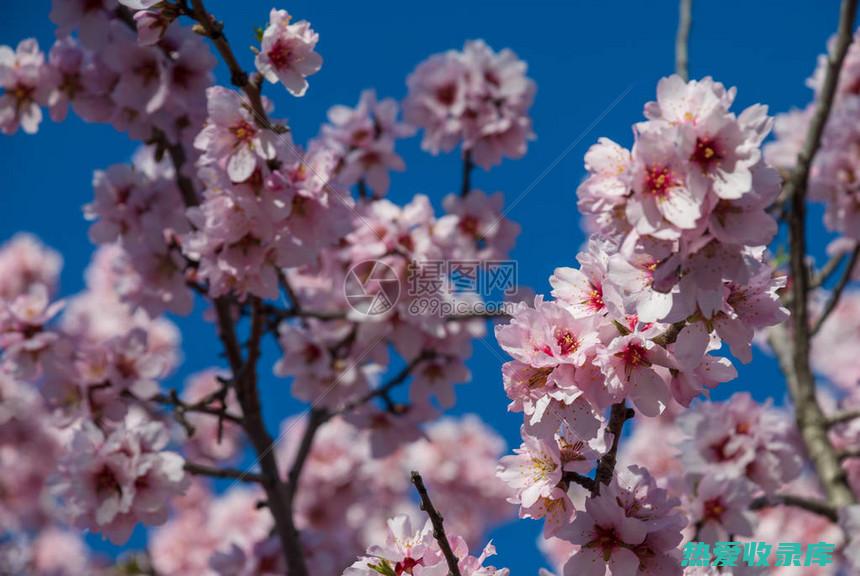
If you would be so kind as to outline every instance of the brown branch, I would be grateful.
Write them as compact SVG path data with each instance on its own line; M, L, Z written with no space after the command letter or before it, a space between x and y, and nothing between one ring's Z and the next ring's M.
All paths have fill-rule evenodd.
M595 491L595 485L596 483L594 479L588 477L575 472L563 472L562 479L562 488L566 491L571 483L575 483L591 492Z
M628 408L625 401L623 401L612 405L607 429L613 436L612 443L609 450L598 462L593 485L591 490L593 495L599 494L600 485L609 484L612 478L617 461L617 454L619 447L624 424L627 420L633 418L635 414L632 409Z
M458 559L452 550L444 529L443 518L433 505L422 479L421 475L416 471L412 471L411 476L412 482L415 486L421 501L420 507L430 518L433 528L433 535L442 551L448 565L449 572L449 576L461 576L458 563Z
M682 329L686 326L686 320L675 323L671 325L662 333L655 337L652 341L660 346L665 347L675 342Z
M842 0L839 29L833 53L829 55L820 96L794 170L785 184L786 197L791 209L788 217L790 244L792 327L790 331L785 326L778 326L770 331L770 341L786 379L795 408L795 416L800 433L829 503L837 508L857 502L848 485L836 453L827 435L827 420L816 399L815 384L810 365L810 343L808 299L810 281L806 266L806 192L811 164L821 143L821 138L834 100L841 67L850 42L858 0Z
M847 411L838 412L827 417L827 426L831 427L850 422L851 421L860 418L860 410L845 410Z
M794 361L795 356L792 341L792 333L783 325L770 329L768 340L778 360L780 367L786 378L789 391L795 407L795 418L804 444L816 471L817 476L827 496L828 501L835 506L845 506L854 502L854 496L847 484L844 472L841 467L838 456L827 435L828 422L815 397L815 388L811 373L801 378L795 368Z
M860 257L860 243L854 249L849 257L847 266L835 287L824 309L811 330L811 336L815 336L820 330L831 313L835 310L844 291L851 279L855 267Z
M842 263L845 257L845 252L839 252L831 257L819 271L815 274L810 283L810 289L816 289L822 287L836 271Z
M232 84L243 91L247 97L252 110L259 126L279 133L284 131L286 127L276 127L272 125L265 110L262 100L261 90L262 76L257 73L249 76L239 64L223 31L223 24L216 19L207 10L202 0L191 0L193 8L187 14L199 24L198 30L211 40L230 71Z
M310 453L313 441L318 430L329 418L329 414L323 409L312 408L308 416L305 429L293 462L287 474L287 500L291 505L298 489L301 473Z
M186 471L192 474L216 478L223 478L232 479L240 481L253 482L263 484L266 480L262 475L248 471L231 468L220 468L192 462L186 461L184 467Z
M838 452L838 458L842 460L849 459L855 459L860 458L860 448L855 448L853 449L845 449Z
M675 48L676 62L676 72L685 82L689 79L688 68L688 51L689 37L692 21L692 0L680 0L679 7L679 21L677 31Z
M824 517L830 520L834 523L838 521L838 513L835 507L824 501L791 494L777 494L770 496L762 496L755 499L750 505L750 509L755 511L767 508L779 506L790 506L800 508L807 511Z
M170 394L158 394L145 400L169 406L171 406L177 411L183 413L196 413L205 414L218 417L236 424L240 424L242 419L240 415L233 414L227 411L226 406L217 407L209 405L209 402L202 402L188 403L180 399L173 389ZM140 401L145 401L138 398L136 399Z
M474 167L471 150L463 151L463 160L460 197L466 197L471 190L471 174Z
M251 334L248 343L248 357L244 364L240 364L238 370L234 369L236 390L243 414L242 426L255 449L264 481L263 485L267 495L267 504L273 517L287 563L289 574L300 576L309 576L299 535L294 521L292 503L287 487L280 477L279 469L274 450L274 443L263 422L258 390L256 365L260 350L260 343L265 327L265 319L257 298L252 298ZM238 345L233 331L232 339L229 330L221 332L227 349ZM222 313L218 312L219 324L223 322L232 331L232 317L222 321ZM226 344L230 340L235 344Z
M369 402L375 398L385 398L396 387L404 383L420 363L435 356L435 352L428 350L424 350L404 367L404 368L384 384L374 389L352 401L345 404L337 413L340 414L351 411Z

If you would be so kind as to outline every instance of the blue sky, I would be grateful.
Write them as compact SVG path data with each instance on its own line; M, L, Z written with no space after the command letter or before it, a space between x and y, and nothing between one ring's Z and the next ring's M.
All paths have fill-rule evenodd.
M540 292L548 291L548 277L556 266L571 265L584 236L578 227L575 189L583 174L583 152L601 135L628 146L632 142L631 124L641 119L642 104L653 98L657 79L673 71L677 3L673 0L625 3L565 0L502 0L334 2L296 0L276 5L310 22L320 34L318 50L326 60L320 73L312 77L307 95L299 100L278 89L266 89L276 106L275 117L287 117L299 143L315 135L331 104L355 104L362 89L374 87L379 95L401 99L406 93L405 78L415 65L432 53L460 47L466 39L483 38L495 49L510 48L526 61L538 89L532 113L537 137L524 160L506 162L489 173L477 168L472 184L489 192L504 191L508 202L518 201L509 216L524 228L512 256L518 261L520 282ZM811 93L804 85L837 22L838 1L728 0L721 2L695 2L689 68L693 78L709 75L738 90L737 109L761 101L775 113L808 103ZM62 125L45 122L37 136L0 137L0 164L4 176L0 204L0 240L26 229L62 251L66 264L62 279L63 293L73 293L83 286L82 271L92 253L80 207L91 199L92 171L128 159L136 145L106 125L86 125L72 117ZM475 412L499 431L513 447L517 441L520 417L507 413L499 369L504 357L489 335L485 343L477 343L470 364L474 382L460 387L456 413ZM437 203L460 184L460 161L458 153L433 158L421 152L417 137L399 146L408 172L393 175L391 198L401 204L417 193L428 194ZM251 67L255 28L266 23L271 2L207 0L210 10L226 21L226 31L246 69ZM49 0L7 3L0 24L0 44L15 44L24 37L35 36L46 50L53 39ZM516 574L533 574L542 560L534 545L541 525L522 520L495 530L492 535L501 554L497 564L509 566ZM758 400L773 397L778 404L785 393L774 361L758 353L752 365L741 367L739 379L715 392L720 399L739 389L749 389ZM218 362L214 331L201 321L198 317L177 320L184 333L185 363L173 386L189 373ZM262 386L271 425L299 408L290 400L283 381L277 381L264 364ZM818 231L811 240L819 258L827 237ZM218 78L226 84L228 76L219 66ZM269 349L264 360L270 364L275 350Z

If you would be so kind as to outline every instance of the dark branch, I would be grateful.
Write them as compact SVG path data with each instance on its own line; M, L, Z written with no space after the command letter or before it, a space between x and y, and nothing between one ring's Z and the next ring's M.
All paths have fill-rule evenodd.
M778 506L790 506L802 509L824 517L830 520L834 523L838 521L838 511L826 501L810 499L802 496L787 494L777 494L772 496L762 496L754 500L750 505L750 510L758 510Z
M828 417L827 424L830 427L849 422L856 419L860 418L860 410L845 410L847 411L838 412Z
M571 483L577 484L590 491L591 492L595 492L595 480L586 476L573 472L564 472L562 476L562 483L564 484L563 488L566 490Z
M240 481L253 482L263 484L266 480L262 475L248 471L244 471L239 469L214 467L198 463L190 462L186 461L184 467L186 471L192 474L217 478L221 478L234 479Z
M304 432L293 462L287 474L287 500L290 504L294 500L299 484L301 473L310 453L315 436L320 427L328 418L328 413L324 410L312 408L308 416Z
M624 401L612 405L610 415L609 423L607 429L613 436L611 446L608 452L599 460L592 489L592 494L598 494L600 489L600 485L609 484L612 478L617 461L617 454L619 447L624 424L627 420L634 417L634 412L626 406L626 402Z
M415 486L420 498L421 504L421 508L429 517L433 527L433 534L442 551L448 565L449 571L449 576L461 576L458 564L458 559L452 550L444 529L443 518L433 505L422 479L421 475L416 471L411 471L411 477L412 481Z

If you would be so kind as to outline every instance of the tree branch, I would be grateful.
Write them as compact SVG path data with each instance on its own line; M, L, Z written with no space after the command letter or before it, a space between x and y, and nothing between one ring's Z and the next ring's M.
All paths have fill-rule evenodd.
M762 496L755 499L750 505L750 510L758 510L778 506L790 506L799 508L827 518L834 523L838 521L838 513L836 509L827 502L790 494L778 494L771 496Z
M412 481L415 486L421 501L421 509L427 513L431 521L433 528L433 534L442 551L448 565L449 571L449 576L461 576L458 563L458 559L452 550L444 529L443 518L433 505L422 479L421 475L416 471L411 471L411 477Z
M594 479L588 477L575 472L564 472L562 476L562 483L564 484L563 488L566 490L572 482L592 492L596 489L595 485L596 483Z
M817 401L814 380L809 362L810 343L808 299L810 281L806 267L806 192L811 164L821 143L821 138L834 100L841 67L851 39L858 0L842 0L839 28L833 53L829 55L819 100L811 121L803 147L799 153L795 169L785 184L786 197L791 208L788 219L791 248L790 263L792 278L791 292L792 318L792 331L778 325L770 331L770 341L788 382L795 409L797 425L830 504L838 508L857 502L848 485L837 455L827 435L827 421Z
M624 424L627 420L633 418L635 414L632 409L627 408L626 400L612 405L610 415L609 423L607 429L613 436L612 443L610 449L598 462L593 485L591 489L593 495L599 494L600 486L607 484L611 481L617 461L617 454L619 447Z
M234 479L239 481L254 482L262 484L267 480L262 475L255 473L232 468L220 468L192 462L186 461L184 467L186 471L192 474L216 478L223 478Z
M436 352L429 350L424 350L410 362L399 372L384 384L374 389L353 401L345 404L337 413L342 414L350 411L377 398L386 397L391 390L405 382L419 364L424 361L434 357Z
M292 504L298 489L301 473L310 453L313 441L317 432L321 426L328 420L329 416L325 410L312 408L309 414L304 432L293 462L287 474L287 501Z
M834 311L838 304L842 294L851 279L853 271L860 257L860 244L859 242L849 257L847 266L843 272L820 316L811 330L811 336L815 336L820 330L830 314Z
M257 386L256 364L259 356L259 347L265 325L263 313L258 298L252 298L251 334L248 343L248 359L234 372L237 394L243 413L242 426L255 449L264 480L263 485L267 495L267 504L272 514L290 574L300 576L309 576L298 532L294 522L292 503L287 487L281 479L279 469L274 451L274 443L263 422ZM226 340L235 341L235 332L232 338L227 335ZM232 318L226 323L232 328ZM219 322L223 319L219 312Z
M692 20L692 0L680 0L679 7L679 21L677 31L675 48L676 62L676 72L685 82L689 80L688 67L688 51L689 37Z
M832 427L841 424L860 418L860 410L845 410L847 411L838 412L832 415L827 418L827 426Z

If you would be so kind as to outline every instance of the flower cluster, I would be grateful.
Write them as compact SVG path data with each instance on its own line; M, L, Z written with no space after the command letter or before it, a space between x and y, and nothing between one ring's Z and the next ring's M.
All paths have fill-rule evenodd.
M394 150L396 140L413 134L413 128L398 121L398 103L392 99L378 100L374 90L362 91L357 107L335 106L328 111L329 124L323 126L320 145L332 151L337 157L337 181L346 186L362 182L372 189L376 197L385 196L390 185L389 170L402 171L406 168L403 160Z
M342 571L371 544L385 540L387 518L404 514L416 522L421 515L411 498L408 469L421 469L439 505L446 507L446 526L461 537L459 546L479 541L489 526L509 517L510 508L505 505L506 489L492 474L493 464L504 449L501 439L472 415L459 420L445 419L426 428L427 438L410 443L385 459L370 459L369 436L342 419L334 419L321 427L305 464L296 498L296 519L310 568L317 573L334 574ZM263 496L260 491L234 487L216 498L203 483L194 483L187 494L177 501L178 514L156 532L149 547L153 563L159 574L174 576L189 574L252 574L263 566L283 566L279 542L270 536L272 521L268 514L255 510L254 502ZM305 422L297 419L286 422L278 453L284 463L291 463L301 441Z
M35 133L42 118L41 108L47 107L53 120L62 121L70 105L80 117L89 122L106 122L136 139L146 141L161 134L172 142L189 142L201 125L205 87L211 83L215 59L200 38L188 29L165 21L157 45L139 45L135 34L118 15L115 0L54 0L50 18L58 25L58 38L46 57L33 39L23 40L14 51L8 47L0 47L0 124L4 133L14 133L20 125L27 133Z
M461 52L451 51L435 55L419 65L408 79L409 94L403 105L407 122L424 130L422 147L432 153L451 150L460 143L464 154L469 154L474 162L486 169L500 162L503 157L518 158L525 154L528 140L534 137L528 112L535 94L535 86L532 80L525 76L527 65L508 49L496 53L481 40L467 42Z
M115 541L124 541L136 522L158 523L166 520L166 502L184 489L183 460L176 454L165 450L169 438L167 429L158 421L148 419L135 403L159 393L159 381L176 366L178 337L174 326L165 320L154 320L141 310L134 312L118 299L113 263L118 247L114 245L101 249L88 272L88 290L64 302L51 302L59 269L59 256L24 235L6 244L0 251L0 259L9 275L5 277L4 296L0 303L0 344L3 353L0 362L0 465L4 470L3 494L16 495L8 504L9 517L4 522L5 529L25 531L64 517L78 525L105 533ZM48 504L51 493L65 502L62 511ZM60 319L52 318L62 309Z
M586 153L587 177L578 189L580 205L595 233L578 256L579 268L557 268L550 280L554 301L537 296L532 305L520 304L509 323L495 328L498 342L514 359L503 366L502 375L511 410L524 413L523 447L501 461L499 475L515 490L521 516L546 519L544 536L558 536L577 547L564 573L624 573L635 569L667 574L677 572L675 550L687 519L673 509L682 499L667 500L665 489L682 498L693 522L712 530L737 528L748 534L751 528L739 511L750 503L754 489L688 464L690 489L682 487L683 478L658 483L644 470L630 468L643 488L628 489L640 499L653 493L665 522L637 524L624 516L621 473L609 479L605 474L615 460L614 445L631 403L642 416L654 417L674 412L738 373L721 350L725 342L734 356L748 363L755 331L783 322L787 315L776 294L785 279L775 277L764 248L776 231L776 222L765 210L779 194L778 177L761 159L760 145L771 126L763 106L753 106L737 116L729 111L735 93L710 79L686 83L676 76L659 82L656 101L645 105L647 121L635 125L636 142L631 152L604 138ZM799 474L794 448L765 408L738 397L725 409L754 421L737 422L737 435L748 426L756 435L736 439L759 464L747 460L748 473L767 490ZM703 413L698 439L736 430L727 415ZM584 504L574 505L577 484L591 489ZM687 451L706 460L707 449ZM645 526L666 531L651 536ZM715 518L726 522L715 527L708 522ZM586 476L593 468L599 471L594 479ZM612 418L604 418L611 405Z
M632 466L625 471L620 471L610 484L601 489L600 493L586 501L584 514L579 514L565 530L562 537L581 548L568 560L563 572L565 576L581 574L591 576L603 575L607 566L612 574L634 574L641 571L650 574L678 574L680 566L676 548L681 541L681 532L687 521L677 508L679 502L668 495L665 489L660 488L645 469Z
M117 273L124 278L119 291L125 301L141 307L154 317L168 310L180 314L189 314L193 303L191 291L186 285L185 262L178 248L179 237L191 230L188 221L183 215L182 200L171 170L162 164L155 163L150 148L143 148L137 154L133 165L117 164L103 171L96 171L93 179L94 201L84 207L85 218L94 222L90 229L90 238L95 244L106 245L117 244L120 248L115 266L127 269Z
M68 514L77 526L101 532L115 543L125 543L138 520L153 525L163 524L167 519L167 502L186 489L188 481L183 467L184 461L178 454L164 450L170 437L164 425L133 413L109 432L85 421L74 433L69 451L59 463L58 476L54 487Z
M781 285L773 280L759 248L768 244L776 232L776 221L765 210L779 195L779 176L761 160L760 145L773 124L762 105L751 106L737 116L729 110L736 92L709 78L685 83L676 75L659 81L656 101L645 106L647 121L634 125L636 141L631 152L604 138L586 153L588 176L578 190L580 207L594 230L616 242L618 252L608 266L609 275L637 300L636 310L641 321L676 321L696 314L713 323L741 360L749 361L748 346L754 330L783 321L785 314L775 302L769 309L763 305ZM749 302L756 302L756 311L745 308Z
M442 576L449 573L448 564L433 534L433 528L429 519L421 530L413 531L410 519L405 516L398 516L388 520L388 533L384 545L373 545L368 548L367 555L360 558L344 572L342 576L374 576L378 574L414 574L418 576ZM464 576L508 576L510 570L484 566L485 559L495 554L495 549L491 543L486 546L478 557L470 556L465 541L458 536L448 536L451 546L458 561L459 572Z
M205 126L195 140L195 145L201 152L198 174L205 187L202 205L189 209L188 216L194 230L182 238L183 253L197 263L198 279L208 282L208 294L217 297L233 292L244 298L248 294L271 299L279 295L277 269L311 262L321 248L335 243L348 228L352 202L342 191L332 187L334 157L325 149L312 150L305 157L293 145L288 134L278 134L261 125L262 119L238 93L216 86L208 90L208 118Z

